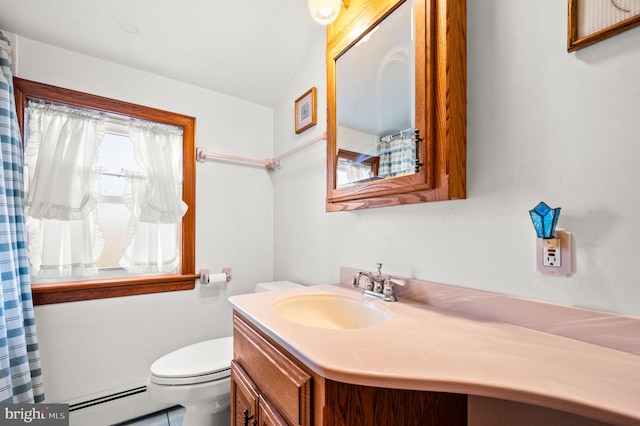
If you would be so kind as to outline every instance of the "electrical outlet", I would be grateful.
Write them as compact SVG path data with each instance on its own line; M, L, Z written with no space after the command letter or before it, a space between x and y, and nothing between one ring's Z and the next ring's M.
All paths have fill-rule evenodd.
M542 275L561 277L570 275L572 272L572 238L571 233L561 229L556 229L555 238L549 239L538 238L536 245L536 268Z
M552 239L546 239L542 241L543 259L543 266L550 267L561 267L561 257L562 251L561 240L556 238Z

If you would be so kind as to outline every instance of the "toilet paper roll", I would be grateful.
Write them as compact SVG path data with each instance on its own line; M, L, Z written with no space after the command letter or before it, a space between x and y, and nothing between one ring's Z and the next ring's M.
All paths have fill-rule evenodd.
M214 274L208 274L208 280L205 282L212 284L219 284L226 283L227 281L227 274L225 273L218 273Z

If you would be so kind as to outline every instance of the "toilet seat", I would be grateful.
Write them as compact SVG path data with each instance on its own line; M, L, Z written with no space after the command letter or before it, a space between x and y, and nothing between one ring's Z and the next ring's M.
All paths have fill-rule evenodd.
M233 358L233 337L225 337L201 342L179 349L160 358L152 364L149 379L152 383L163 385L185 385L201 383L224 379L230 377L230 365Z

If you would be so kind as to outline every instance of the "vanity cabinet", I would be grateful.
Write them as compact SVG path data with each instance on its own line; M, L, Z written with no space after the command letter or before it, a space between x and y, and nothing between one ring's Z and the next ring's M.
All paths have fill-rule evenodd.
M232 364L231 412L233 425L245 425L245 417L258 420L259 425L283 424L307 426L311 424L311 376L306 372L283 351L251 326L249 322L234 314L234 360ZM253 425L252 420L246 424ZM247 417L243 414L248 411Z
M231 362L231 408L232 425L244 425L251 424L250 420L256 419L258 412L258 399L259 397L258 390L241 367L234 361Z
M357 385L330 380L314 372L303 363L288 352L239 313L234 310L234 359L232 363L231 406L232 425L311 425L338 426L371 425L450 425L467 425L467 396L462 394L395 389Z
M232 405L233 409L232 413L232 424L246 426L250 425L273 426L285 426L287 423L265 397L259 394L259 390L251 380L247 374L236 362L232 362L231 369L232 373L231 392Z

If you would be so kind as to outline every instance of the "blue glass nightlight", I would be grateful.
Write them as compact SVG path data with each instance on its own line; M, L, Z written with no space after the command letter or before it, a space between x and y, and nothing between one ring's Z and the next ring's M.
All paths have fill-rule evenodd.
M555 238L555 230L560 213L561 208L557 208L553 209L543 202L540 202L535 208L529 211L538 238L545 238L543 239Z

